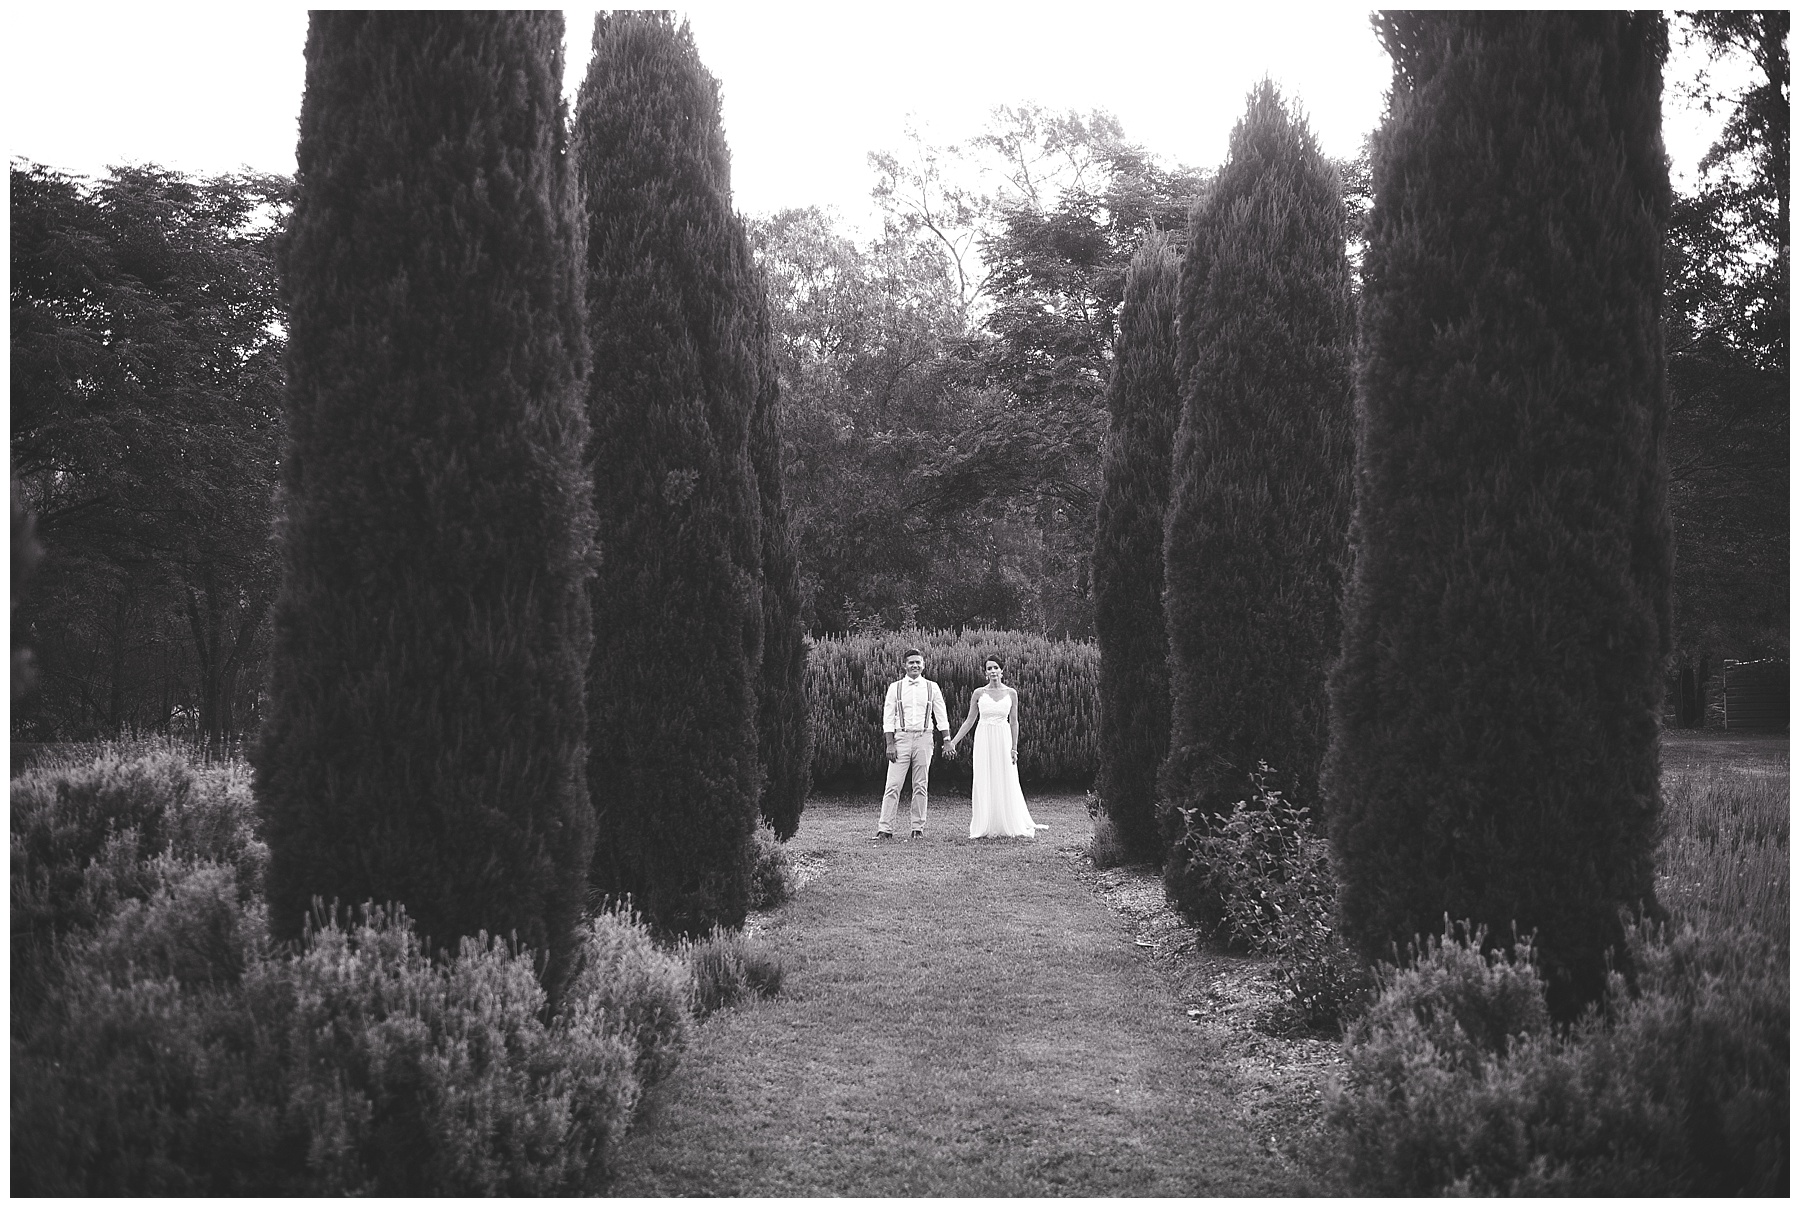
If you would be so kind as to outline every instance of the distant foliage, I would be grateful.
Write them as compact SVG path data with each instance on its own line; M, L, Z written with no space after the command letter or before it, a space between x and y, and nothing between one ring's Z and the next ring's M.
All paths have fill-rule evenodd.
M1168 643L1163 612L1163 541L1173 437L1180 414L1175 323L1181 257L1165 235L1152 233L1132 261L1127 276L1107 400L1111 416L1092 557L1095 623L1100 659L1100 766L1097 787L1117 842L1136 860L1158 860L1164 850L1155 810L1157 775L1168 750L1169 724Z
M594 552L580 386L586 367L576 225L562 109L562 18L557 12L317 12L310 18L298 156L299 184L284 262L291 307L287 447L282 459L281 592L276 605L268 710L256 752L256 792L271 853L268 910L277 936L298 939L313 899L401 902L434 949L480 933L510 937L546 956L545 983L554 998L572 952L592 845L592 813L583 781L583 676L591 640L583 588Z
M1650 903L1658 805L1658 724L1669 630L1670 540L1660 448L1666 417L1660 314L1668 183L1659 132L1664 26L1659 14L1482 12L1387 14L1377 26L1396 62L1390 110L1377 139L1362 302L1361 434L1353 580L1346 599L1343 655L1333 674L1325 814L1338 860L1345 934L1371 960L1451 917L1534 932L1553 1007L1566 1020L1605 989L1605 951L1625 952L1618 910Z
M759 674L764 670L763 513L751 451L754 414L765 389L761 288L741 222L733 211L717 81L702 66L689 31L664 12L617 12L596 16L592 59L577 102L574 154L586 204L588 309L595 367L588 383L593 487L604 552L590 593L596 642L588 676L588 778L598 830L591 878L599 893L630 897L654 928L692 936L741 923L748 908L752 842L764 773L758 754ZM783 792L792 792L791 725L779 725ZM797 804L789 796L778 811L784 823Z
M36 674L30 649L20 641L17 614L20 597L43 555L43 549L36 539L36 518L21 503L16 482L10 486L11 525L10 622L12 628L11 649L11 700L16 705L35 683Z
M34 516L44 559L27 596L15 597L18 632L29 633L39 676L35 693L14 702L13 735L40 741L121 737L191 727L219 749L255 723L278 566L270 531L283 437L283 353L288 324L275 261L292 195L291 179L253 174L193 176L147 164L115 166L93 181L15 159L9 173L11 480L19 501ZM20 581L21 534L14 532L14 579Z
M1646 926L1627 932L1638 983L1634 994L1614 972L1603 1005L1567 1031L1554 1026L1528 942L1496 954L1480 930L1448 929L1403 969L1388 969L1378 999L1348 1038L1346 1081L1328 1095L1328 1123L1348 1165L1352 1190L1359 1195L1507 1195L1564 1196L1785 1195L1788 1185L1788 960L1785 938L1738 924L1659 930Z
M887 686L903 675L902 654L916 645L926 655L925 677L936 681L944 693L952 734L963 723L971 696L984 684L983 663L991 653L1005 659L1007 682L1019 692L1021 733L1018 756L1021 779L1029 783L1090 784L1098 766L1098 651L1092 643L1056 640L1012 631L971 630L958 632L920 631L833 637L814 640L808 667L808 698L815 737L813 776L816 783L840 782L881 783L887 769L881 713ZM932 783L968 782L967 755L957 760L933 759Z
M1191 913L1215 914L1219 903L1182 898L1210 875L1183 862L1205 851L1185 836L1209 833L1228 813L1260 759L1277 768L1282 793L1307 808L1317 801L1317 771L1326 743L1325 681L1338 647L1340 597L1346 566L1354 446L1351 377L1354 322L1341 181L1302 119L1266 81L1253 90L1218 179L1193 210L1180 289L1181 419L1175 442L1164 548L1172 728L1160 782L1163 831L1170 844L1163 871L1172 899Z

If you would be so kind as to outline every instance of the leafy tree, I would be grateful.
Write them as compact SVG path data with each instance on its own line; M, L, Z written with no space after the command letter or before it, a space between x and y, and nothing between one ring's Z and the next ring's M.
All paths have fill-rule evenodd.
M586 430L579 385L586 362L577 219L565 146L560 13L315 12L308 31L295 208L285 267L291 306L289 441L283 460L282 582L255 785L270 851L268 893L273 931L297 936L313 901L400 901L437 948L481 932L512 937L547 957L545 982L553 997L567 975L594 836L583 765L583 676L591 640L583 588L592 556L593 522L582 461Z
M24 704L14 726L42 738L112 736L141 727L166 729L178 708L197 704L199 728L216 748L241 726L261 654L275 571L269 540L271 497L281 436L281 318L272 247L284 223L290 182L273 176L191 177L153 167L119 168L92 185L35 164L12 167L12 461L15 483L48 550L42 581L19 617L42 661L41 692Z
M728 153L721 128L718 85L700 62L689 30L665 13L618 13L596 17L592 60L578 98L575 154L587 204L587 287L594 365L588 395L597 509L605 551L592 593L596 641L589 673L589 778L599 830L592 880L604 894L631 895L653 923L670 932L698 933L745 918L759 784L756 670L762 665L762 517L751 450L753 420L763 388L759 285L743 226L731 209Z
M1104 398L1126 266L1149 230L1179 228L1201 177L1189 169L1166 170L1124 136L1116 118L1102 112L1061 114L1027 105L997 108L987 129L960 147L928 147L915 137L911 158L871 157L884 172L875 197L888 208L890 235L915 235L956 267L966 314L980 322L973 339L953 349L945 381L961 402L957 426L931 451L920 506L943 529L976 527L997 534L985 578L996 586L1011 578L1027 593L1015 624L1082 635L1093 631L1088 568L1106 417ZM984 194L970 180L978 174L993 186Z
M1670 202L1659 128L1665 25L1658 14L1481 12L1383 15L1376 26L1395 63L1389 111L1378 139L1363 298L1355 563L1346 603L1343 652L1331 681L1331 745L1323 778L1346 935L1371 959L1442 927L1445 915L1487 925L1498 944L1511 928L1534 933L1554 1010L1565 1017L1602 990L1607 952L1623 953L1619 909L1651 904L1658 809L1658 722L1669 619L1669 533L1659 446L1666 418L1660 322L1663 236Z
M896 621L904 601L922 605L921 617L933 625L955 625L960 604L954 572L934 574L950 551L960 552L970 533L943 525L919 501L927 486L919 469L954 426L954 404L941 388L948 345L963 334L953 286L936 251L911 240L883 236L866 247L837 231L828 215L812 209L784 211L751 224L754 247L768 289L775 361L783 403L779 414L785 494L798 569L802 617L811 633L845 632L855 627L846 604L865 611L888 610Z
M1790 222L1789 197L1789 72L1787 46L1790 14L1784 10L1718 11L1683 14L1685 26L1715 60L1728 55L1747 56L1755 68L1755 81L1738 95L1720 94L1702 82L1696 99L1709 111L1719 105L1729 110L1723 131L1699 163L1702 185L1693 197L1681 197L1672 209L1670 292L1673 308L1693 325L1696 338L1711 336L1758 368L1785 373L1787 365Z
M1060 602L1066 630L1085 634L1091 625L1088 559L1100 486L1100 457L1107 421L1105 397L1127 266L1150 231L1180 229L1205 177L1190 168L1164 169L1142 148L1127 141L1116 119L1104 113L1058 115L1030 106L997 110L993 126L974 143L987 151L1003 181L990 208L995 220L980 243L990 304L964 377L978 390L955 442L940 453L934 475L938 507L957 511L1028 517L1042 535L1042 574L1073 597Z
M1675 536L1675 619L1676 725L1699 726L1704 720L1704 690L1712 659L1787 653L1788 401L1788 294L1789 236L1787 11L1685 13L1684 26L1716 58L1747 58L1756 68L1752 84L1737 95L1722 94L1702 82L1696 100L1709 110L1724 105L1730 112L1722 135L1702 160L1699 191L1674 201L1668 239L1671 407L1669 428L1670 504Z
M1176 312L1181 259L1167 235L1151 234L1134 258L1127 276L1108 398L1111 420L1093 550L1096 627L1100 656L1100 742L1099 795L1123 845L1137 860L1155 860L1163 853L1156 811L1156 778L1169 746L1168 642L1163 611L1163 539L1173 440L1182 407L1177 378Z
M1182 419L1175 440L1164 549L1172 727L1161 782L1164 831L1176 843L1163 867L1171 898L1188 910L1210 915L1218 910L1213 871L1195 863L1185 833L1208 834L1247 793L1260 761L1276 770L1270 785L1306 808L1317 802L1317 770L1326 744L1325 678L1337 649L1353 464L1351 355L1354 327L1341 181L1305 125L1267 80L1252 91L1218 178L1192 214L1180 302Z

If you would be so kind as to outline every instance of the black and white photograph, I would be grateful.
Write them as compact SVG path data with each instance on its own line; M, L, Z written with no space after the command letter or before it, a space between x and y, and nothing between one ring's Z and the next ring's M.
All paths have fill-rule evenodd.
M1789 9L1380 11L1335 4L705 3L678 10L329 9L189 3L12 6L5 15L11 524L10 1194L18 1197L1231 1198L1786 1196L1790 1193L1789 508Z

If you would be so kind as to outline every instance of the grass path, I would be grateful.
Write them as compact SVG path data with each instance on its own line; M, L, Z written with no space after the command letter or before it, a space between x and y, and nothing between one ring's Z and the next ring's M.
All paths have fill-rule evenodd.
M968 841L968 800L934 793L931 833L925 841L874 844L875 796L813 800L790 849L814 870L794 899L763 922L760 937L783 956L790 972L781 997L725 1011L700 1027L678 1071L652 1094L621 1154L615 1195L959 1195L1279 1195L1304 1190L1299 1173L1234 1120L1233 1090L1212 1031L1194 1025L1156 964L1132 944L1126 925L1077 879L1075 850L1086 839L1087 819L1079 796L1033 797L1033 815L1052 826L1035 841Z

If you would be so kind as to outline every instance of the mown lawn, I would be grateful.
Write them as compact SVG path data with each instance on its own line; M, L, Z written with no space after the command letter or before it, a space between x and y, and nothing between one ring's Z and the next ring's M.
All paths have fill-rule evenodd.
M794 900L761 923L760 937L786 959L790 972L781 997L720 1013L700 1028L676 1075L653 1093L620 1156L615 1195L656 1195L1258 1195L1303 1192L1302 1176L1232 1119L1232 1089L1214 1038L1190 1021L1164 974L1131 940L1124 923L1077 879L1074 868L1089 827L1079 795L1031 796L1036 819L1052 824L1036 841L967 841L968 800L934 793L930 836L921 842L872 843L877 795L811 801L790 848L814 869Z

